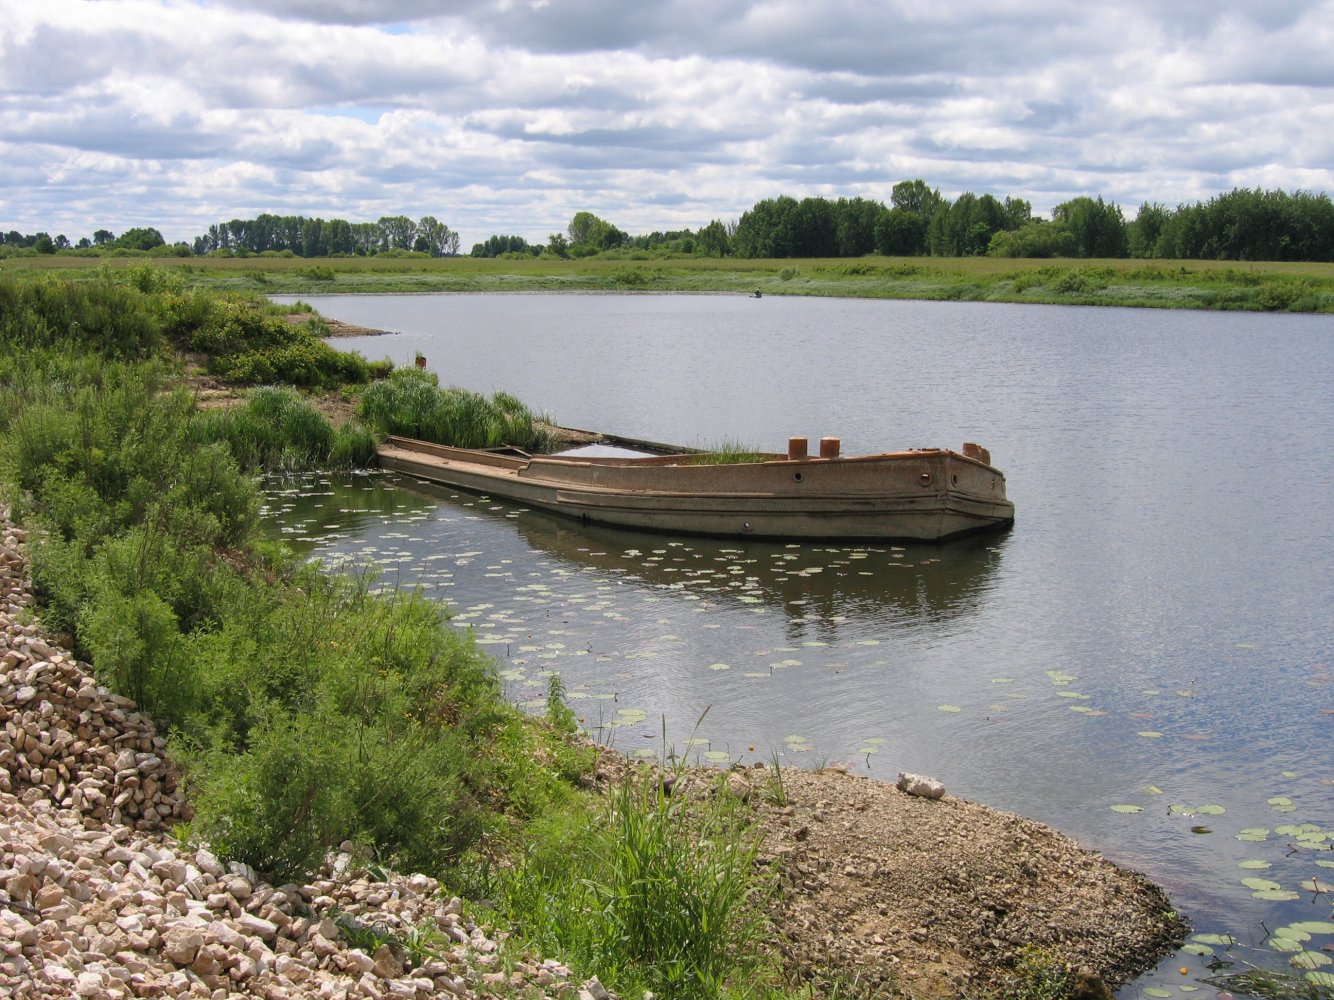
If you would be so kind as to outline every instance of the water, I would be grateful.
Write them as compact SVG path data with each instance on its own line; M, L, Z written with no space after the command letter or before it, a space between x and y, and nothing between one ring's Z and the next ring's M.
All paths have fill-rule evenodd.
M1288 957L1266 944L1266 928L1331 917L1334 847L1334 671L1331 658L1334 498L1334 320L1323 317L717 296L482 296L318 297L315 308L345 321L402 332L337 344L405 364L420 350L445 382L485 391L504 388L564 423L696 446L731 440L780 451L789 435L842 437L845 453L981 441L1005 472L1018 517L1012 533L943 546L855 547L708 542L587 528L511 505L379 479L292 485L273 495L271 523L324 559L381 562L387 584L416 583L447 600L497 657L515 701L540 701L550 669L559 671L586 726L627 753L658 750L665 718L671 745L713 759L850 764L854 770L890 780L902 769L936 774L956 794L1043 820L1164 885L1200 932L1232 933L1239 947L1175 956L1121 995L1159 995L1197 984L1214 956L1282 966ZM1268 878L1296 899L1255 898L1244 877ZM1303 945L1320 962L1334 935L1317 933ZM1236 837L1256 827L1269 831L1261 842Z

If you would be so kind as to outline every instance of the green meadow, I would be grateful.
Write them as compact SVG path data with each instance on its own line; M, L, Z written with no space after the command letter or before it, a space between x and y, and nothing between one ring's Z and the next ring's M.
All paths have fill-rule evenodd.
M173 271L186 286L270 294L501 292L629 292L787 295L1324 313L1334 312L1334 264L1317 262L1273 262L901 257L870 256L856 259L752 259L655 256L643 251L613 251L595 257L567 260L548 257L435 258L419 255L305 259L274 255L221 258L150 258L152 266ZM146 264L146 257L86 257L57 255L11 258L0 263L0 274L30 277L54 271L75 279Z

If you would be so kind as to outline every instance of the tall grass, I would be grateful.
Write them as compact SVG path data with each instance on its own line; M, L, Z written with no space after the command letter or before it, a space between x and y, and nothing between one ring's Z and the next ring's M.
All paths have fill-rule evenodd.
M251 390L242 406L204 411L192 424L192 433L202 441L225 441L242 467L270 472L285 472L314 469L365 468L374 461L375 441L372 432L356 422L347 422L336 431L313 405L292 388L268 386Z
M619 990L649 989L663 997L690 1000L720 997L766 963L761 949L767 930L762 899L770 887L756 871L757 842L744 825L736 803L724 793L702 801L670 796L656 772L629 778L612 793L601 812L566 818L563 826L546 826L522 863L502 878L500 893L503 908L524 940L599 976Z
M730 439L725 440L692 456L693 464L704 465L747 464L769 461L781 457L773 453L766 453L757 450L745 443Z
M454 387L440 388L435 374L413 366L396 368L388 379L368 386L362 393L357 413L365 422L383 433L396 434L462 448L485 448L510 445L532 452L549 451L553 443L552 434L542 425L546 422L509 393L497 392L489 398L470 390Z

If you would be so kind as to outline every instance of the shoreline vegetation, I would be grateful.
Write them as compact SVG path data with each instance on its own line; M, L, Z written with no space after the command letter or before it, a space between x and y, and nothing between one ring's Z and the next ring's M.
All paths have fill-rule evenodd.
M656 767L637 766L588 742L554 674L542 716L506 703L493 660L448 622L448 609L409 590L376 593L372 573L329 575L261 534L259 476L266 471L365 467L390 412L422 421L474 410L481 422L529 420L516 399L440 395L432 377L332 350L319 318L293 325L291 308L191 285L178 271L140 264L130 271L96 270L85 281L0 279L0 499L14 519L0 562L23 586L8 586L0 742L0 812L34 838L0 860L17 871L0 906L7 941L0 976L51 970L52 982L112 992L104 948L120 958L113 915L86 908L77 888L59 882L67 828L137 846L122 856L108 847L89 866L125 865L191 925L164 932L146 915L128 945L172 983L199 982L256 996L299 995L300 983L334 977L330 997L434 968L434 986L470 996L561 996L539 978L546 958L581 980L595 975L622 997L791 999L952 996L986 1000L1095 996L1147 969L1179 942L1185 926L1158 888L1039 824L949 797L936 802L837 772L794 772L780 764L744 769L692 767L665 744ZM355 881L354 902L385 906L393 872L411 872L434 902L414 908L414 924L367 925L337 907ZM242 393L232 405L201 406L200 377ZM450 949L450 928L487 926L469 940L496 960ZM190 874L203 856L228 890L219 894ZM117 725L133 724L141 754L120 752ZM320 414L330 398L347 417L336 427ZM83 722L96 684L100 724Z
M80 281L152 268L182 287L270 295L557 292L696 293L783 295L1312 313L1334 314L1334 263L1206 261L1194 260L887 257L784 259L665 257L630 251L608 251L596 257L565 259L520 255L497 258L432 258L427 255L305 258L270 253L224 258L79 257L59 255L16 257L0 261L0 277L35 277L49 274Z

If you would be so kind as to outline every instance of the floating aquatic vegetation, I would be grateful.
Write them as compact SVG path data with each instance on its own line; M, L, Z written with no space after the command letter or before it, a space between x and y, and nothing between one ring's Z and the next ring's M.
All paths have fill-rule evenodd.
M958 713L962 711L959 706L948 704L937 705L937 710L946 713Z
M1255 891L1262 891L1280 889L1279 883L1266 879L1258 877L1247 877L1240 880L1242 885Z
M1141 806L1130 804L1117 804L1109 807L1112 811L1127 814L1132 814L1141 813L1145 810Z

